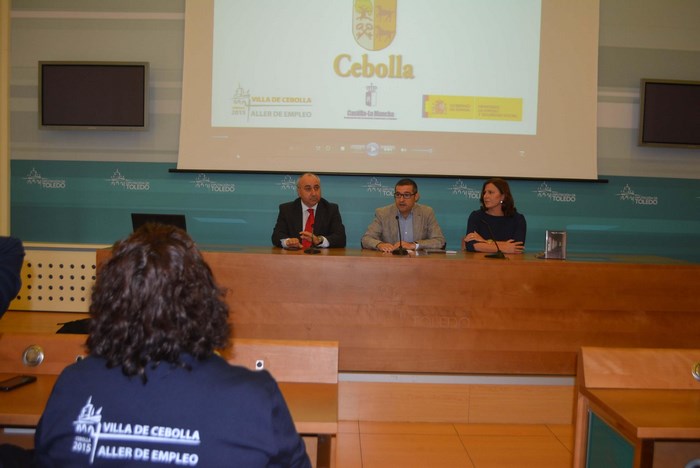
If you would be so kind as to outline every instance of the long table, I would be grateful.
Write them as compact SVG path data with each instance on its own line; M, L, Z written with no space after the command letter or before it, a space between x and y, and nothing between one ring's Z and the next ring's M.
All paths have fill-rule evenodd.
M695 293L700 280L700 265L658 257L611 255L572 255L566 260L541 260L531 254L509 255L507 260L490 259L479 253L429 254L400 257L369 250L327 249L316 255L273 248L219 248L215 246L201 246L218 282L227 289L235 337L275 339L338 340L340 372L446 373L575 375L577 350L582 346L611 346L696 347L700 320L700 304ZM109 250L97 251L98 266L109 256Z

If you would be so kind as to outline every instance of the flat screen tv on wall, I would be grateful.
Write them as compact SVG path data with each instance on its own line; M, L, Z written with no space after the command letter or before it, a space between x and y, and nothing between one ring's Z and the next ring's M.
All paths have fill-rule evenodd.
M642 79L640 86L640 110L639 145L646 146L678 147L689 148L700 148L700 82L692 81L649 79Z
M149 64L145 62L88 62L43 61L39 63L39 126L43 129L110 130L146 130L148 126L148 90Z

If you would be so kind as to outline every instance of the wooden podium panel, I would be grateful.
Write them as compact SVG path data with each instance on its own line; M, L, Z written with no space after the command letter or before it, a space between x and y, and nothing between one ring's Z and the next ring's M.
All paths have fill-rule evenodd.
M577 350L582 346L653 347L696 347L700 318L695 290L700 281L700 265L650 257L594 256L563 261L535 259L531 254L509 256L508 260L487 259L480 253L435 254L401 257L368 250L329 249L316 256L274 248L251 248L234 251L217 251L201 247L219 283L227 289L235 337L244 338L339 341L339 371L380 372L460 373L575 375ZM108 250L97 251L98 266L109 254Z

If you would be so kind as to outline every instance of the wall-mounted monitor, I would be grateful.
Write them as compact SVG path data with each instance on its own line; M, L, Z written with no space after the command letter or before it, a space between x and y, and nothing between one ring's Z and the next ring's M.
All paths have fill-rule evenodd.
M650 146L696 148L700 148L700 82L696 81L666 80L658 79L642 79L640 86L640 109L639 146Z
M149 66L148 62L88 62L43 61L39 63L39 126L43 129L110 130L145 130L148 126L148 96Z

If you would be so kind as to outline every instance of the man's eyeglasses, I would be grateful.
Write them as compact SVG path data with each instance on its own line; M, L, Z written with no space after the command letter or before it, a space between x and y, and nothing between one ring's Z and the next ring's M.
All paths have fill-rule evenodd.
M401 198L408 199L414 196L416 194L414 193L403 193L395 192L393 196L397 199Z

